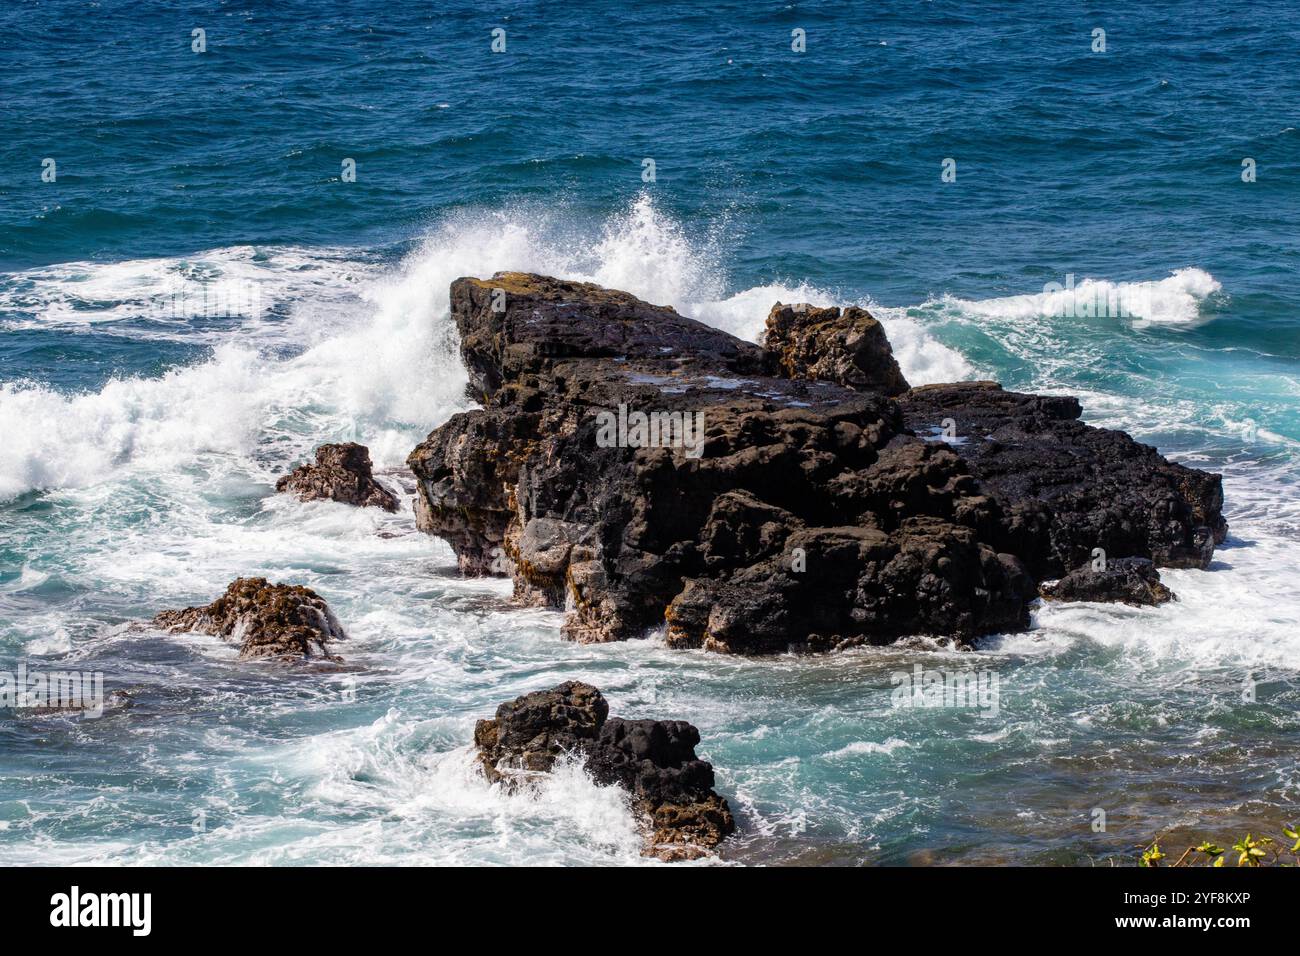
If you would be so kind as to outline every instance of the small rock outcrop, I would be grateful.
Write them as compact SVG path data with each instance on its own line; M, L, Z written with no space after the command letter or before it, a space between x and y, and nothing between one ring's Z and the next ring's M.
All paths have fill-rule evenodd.
M190 632L212 635L239 642L241 659L276 656L338 660L328 649L333 641L347 638L343 628L323 598L309 588L297 585L271 584L264 578L239 578L230 584L224 594L209 605L161 612L153 620L154 626L173 633Z
M316 449L314 463L302 465L276 482L276 492L291 492L303 501L326 499L361 507L378 507L390 512L396 512L399 507L398 499L374 479L372 462L367 448L359 443L323 444Z
M509 574L519 603L565 608L564 635L583 642L621 640L664 627L670 645L749 654L887 643L924 633L968 643L980 635L1024 629L1040 581L1058 578L1087 561L1095 548L1178 567L1205 567L1225 533L1220 477L1170 462L1124 433L1084 425L1075 398L1009 393L990 381L907 388L878 323L862 310L779 306L771 313L765 349L620 291L519 272L488 279L462 278L451 284L451 306L473 395L484 407L454 415L412 452L407 461L417 479L416 524L450 543L465 574Z
M696 727L683 721L628 720L609 716L608 702L594 686L570 680L550 690L529 693L498 707L494 718L477 721L474 737L480 763L488 780L513 789L525 785L537 775L548 773L560 757L571 754L583 760L587 771L598 785L618 785L630 793L645 834L645 854L667 860L692 859L708 854L736 827L726 800L715 792L712 765L696 758L695 746L701 741Z
M865 309L854 307L842 309L837 307L819 308L807 304L785 305L776 303L766 321L764 347L783 377L794 379L813 379L832 382L862 391L874 391L893 396L906 392L909 387L894 356L882 325Z
M1057 601L1114 602L1140 606L1154 606L1176 599L1176 595L1162 582L1153 562L1143 558L1108 559L1104 570L1095 570L1091 564L1076 569L1053 584L1044 584L1039 590L1045 599Z

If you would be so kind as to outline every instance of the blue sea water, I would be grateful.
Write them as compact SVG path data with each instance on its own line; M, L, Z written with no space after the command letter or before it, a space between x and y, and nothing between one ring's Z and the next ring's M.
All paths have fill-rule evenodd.
M596 788L573 766L537 796L502 796L474 774L468 751L474 721L514 695L576 677L601 686L618 714L692 719L741 825L723 858L744 863L1123 862L1154 836L1218 838L1295 819L1300 786L1300 457L1300 13L1293 3L656 3L135 3L14 0L0 15L0 670L100 670L114 698L100 719L0 711L0 859L7 863L638 863L634 821L617 792ZM1014 388L1079 394L1088 422L1124 429L1175 459L1224 474L1231 534L1210 570L1163 573L1181 601L1159 609L1082 605L1040 607L1030 633L990 638L972 655L928 641L828 656L749 660L667 650L660 638L587 648L560 640L558 613L511 608L505 583L459 579L448 547L415 531L410 509L393 516L274 496L274 479L327 439L366 442L388 483L409 487L404 454L466 401L447 309L449 281L505 268L598 280L755 339L772 302L863 303L880 317L912 383L993 377ZM338 673L243 663L220 641L130 628L161 609L210 601L238 575L310 584L333 604L351 634ZM998 712L891 707L894 673L978 667L999 676ZM1126 315L1063 314L1053 282L1131 304Z

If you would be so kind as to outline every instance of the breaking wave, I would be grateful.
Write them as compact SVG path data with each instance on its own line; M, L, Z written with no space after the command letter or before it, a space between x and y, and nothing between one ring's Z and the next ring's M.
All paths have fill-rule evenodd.
M198 341L211 346L210 358L154 376L111 380L98 391L71 395L43 384L12 382L0 385L1 501L34 490L87 487L129 468L157 474L207 454L253 456L274 465L290 460L325 439L366 442L380 468L397 467L416 441L464 404L464 379L449 321L448 287L455 278L514 270L557 275L619 288L757 342L775 301L834 304L832 294L804 284L759 286L728 295L714 244L694 240L644 194L593 230L584 231L559 215L527 207L484 213L464 212L442 223L396 266L383 267L364 252L336 249L230 247L188 257L52 266L0 277L0 309L15 317L9 326L63 327L138 337ZM900 313L881 315L905 373L915 383L961 379L972 371L963 358L930 337L920 323Z

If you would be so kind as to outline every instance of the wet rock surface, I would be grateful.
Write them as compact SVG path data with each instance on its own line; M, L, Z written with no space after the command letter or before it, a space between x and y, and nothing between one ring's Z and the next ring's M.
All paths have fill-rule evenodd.
M645 854L667 860L690 859L707 854L736 828L727 801L715 792L712 765L697 758L694 747L701 741L697 728L684 721L632 720L609 716L607 701L594 686L571 680L549 690L530 693L499 706L493 719L477 721L474 737L480 763L488 780L515 789L551 771L557 760L569 754L583 761L588 773L600 785L618 785L630 794L645 835Z
M347 638L343 628L323 598L309 588L297 585L272 584L263 578L240 578L230 584L224 594L208 605L160 612L153 620L154 626L173 633L190 632L216 636L240 643L240 659L267 657L315 658L337 660L330 649L334 641Z
M374 479L372 462L367 447L352 442L320 445L315 452L315 463L301 465L275 483L277 492L290 492L303 501L320 500L332 500L360 507L378 507L390 512L396 512L399 507L398 499Z
M1054 584L1041 586L1040 591L1045 599L1058 601L1105 602L1123 603L1141 606L1154 606L1176 599L1176 595L1161 582L1160 576L1152 561L1142 558L1109 559L1101 571L1089 564L1074 570Z
M1039 582L1081 565L1097 547L1170 565L1203 567L1224 532L1220 478L1174 464L1124 434L1083 425L1075 399L1007 393L990 382L912 388L881 359L885 331L861 310L773 309L766 350L625 293L531 274L501 273L489 280L466 278L453 283L450 301L474 395L484 407L455 415L412 452L418 526L449 541L465 574L510 574L518 602L566 609L564 634L581 642L625 639L665 627L670 645L742 653L832 648L925 633L968 642L982 634L1023 629Z

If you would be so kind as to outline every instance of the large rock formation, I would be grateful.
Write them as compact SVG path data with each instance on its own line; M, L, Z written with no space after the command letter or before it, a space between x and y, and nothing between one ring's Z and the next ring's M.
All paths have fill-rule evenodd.
M399 507L397 498L374 479L369 451L365 446L349 442L337 444L323 444L315 450L315 463L302 465L276 481L276 491L294 493L301 501L332 500L361 507L374 506L395 513Z
M968 641L981 634L1024 628L1038 580L1059 576L1103 547L1108 554L1203 566L1223 532L1219 478L1172 464L1126 435L1083 426L1076 401L1006 393L990 383L927 387L888 397L905 386L879 326L863 311L779 306L772 311L766 350L622 292L534 275L505 272L488 281L466 278L452 283L451 304L474 394L485 407L453 416L411 454L419 527L449 540L466 574L510 573L518 601L567 609L564 632L578 641L603 641L638 636L666 623L669 643L747 654L889 642L908 634L932 634Z
M596 687L572 680L549 690L531 693L499 706L493 719L477 721L474 737L480 763L488 779L514 789L551 770L557 760L568 753L581 759L597 784L621 786L631 794L646 837L645 853L667 860L696 858L711 851L735 826L727 801L715 792L712 765L696 758L694 747L701 741L696 727L683 721L628 720L608 716L608 704Z
M413 452L408 461L418 479L417 518L421 527L450 541L466 573L490 573L503 562L513 575L519 600L569 609L564 632L581 641L606 641L640 635L668 620L673 643L755 653L864 640L884 642L919 631L965 637L1024 626L1033 585L1013 556L997 554L974 531L980 522L993 522L992 503L951 451L906 434L897 406L884 396L827 383L772 377L772 357L756 346L623 293L536 276L513 273L454 282L450 299L472 385L486 407L454 416Z
M155 626L170 632L195 632L240 642L240 659L275 656L337 660L328 647L334 640L347 638L343 628L322 597L306 586L271 584L264 578L239 578L230 584L224 594L209 605L161 612L153 620Z
M1155 606L1177 598L1172 591L1163 584L1153 562L1144 558L1109 559L1101 570L1089 564L1074 570L1053 584L1044 584L1040 589L1042 596L1048 600L1090 602L1119 602L1140 606Z

